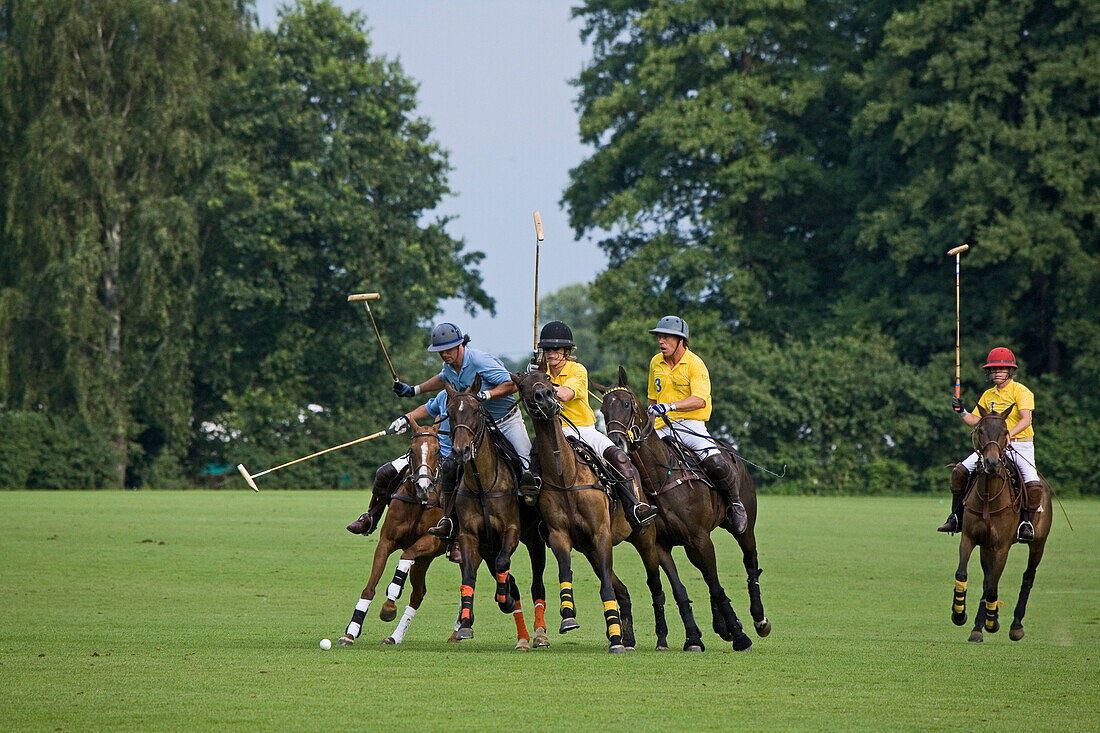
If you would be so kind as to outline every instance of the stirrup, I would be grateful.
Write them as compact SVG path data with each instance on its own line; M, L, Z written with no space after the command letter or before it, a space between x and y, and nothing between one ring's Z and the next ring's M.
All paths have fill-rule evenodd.
M454 540L455 523L452 518L444 515L436 525L427 530L429 534L444 540Z
M632 507L630 511L635 523L637 527L645 527L649 525L657 515L658 511L655 507L646 503L639 502Z
M958 517L955 513L951 513L945 523L936 529L938 530L936 531L953 534L959 532L961 529L961 523Z
M362 513L358 519L347 525L346 529L353 534L359 534L366 536L372 533L375 527L375 520L367 513Z
M1025 543L1033 541L1035 539L1034 528L1031 522L1026 519L1019 524L1016 537L1017 541Z

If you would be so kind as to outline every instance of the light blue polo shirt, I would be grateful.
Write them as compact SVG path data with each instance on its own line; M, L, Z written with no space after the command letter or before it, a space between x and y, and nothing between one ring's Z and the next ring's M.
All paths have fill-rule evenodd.
M430 400L425 405L427 412L434 418L443 418L438 427L439 431L439 442L442 456L445 457L449 456L451 452L451 443L449 419L447 418L446 407L446 391L440 391Z
M482 389L486 390L511 380L511 375L496 356L466 346L464 350L464 358L460 369L457 373L452 366L445 364L437 376L457 389L465 389L472 385L476 375L480 374L482 379ZM490 415L497 421L502 420L515 402L514 394L489 400L485 405Z

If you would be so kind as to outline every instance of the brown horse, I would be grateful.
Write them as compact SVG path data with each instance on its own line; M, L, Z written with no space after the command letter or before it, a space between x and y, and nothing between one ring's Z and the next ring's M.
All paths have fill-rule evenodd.
M402 641L414 614L419 607L426 593L425 576L432 561L445 551L442 542L426 532L443 515L439 504L438 479L441 460L438 430L433 426L415 428L411 441L408 473L392 496L380 531L369 578L346 631L338 640L338 645L349 646L359 637L364 619L389 556L396 550L403 550L395 576L387 591L387 597L380 614L382 621L392 621L396 614L396 601L407 577L412 580L413 588L408 607L398 627L383 643L397 644Z
M530 650L530 639L523 616L518 588L510 572L511 557L521 540L520 506L516 495L516 475L489 438L488 416L475 395L481 390L481 378L478 374L470 388L458 390L446 383L447 411L451 425L452 453L463 465L463 477L457 492L456 507L459 529L457 539L462 556L461 604L456 638L460 640L472 638L474 588L476 583L476 572L484 558L497 583L495 599L502 612L513 614L517 629L517 650Z
M983 629L993 634L1000 629L998 610L1003 603L998 599L998 584L1011 547L1016 540L1020 497L1014 496L1009 477L1009 461L1006 457L1009 441L1005 418L1012 408L1001 413L989 412L979 404L980 419L972 431L975 448L979 456L979 466L965 501L959 551L960 561L956 572L952 614L952 622L960 626L966 623L967 617L965 605L968 561L975 546L979 547L984 578L982 600L968 641L983 642ZM1029 561L1023 577L1009 637L1016 642L1024 637L1023 622L1028 599L1052 523L1050 486L1044 478L1041 482L1040 495L1030 499L1028 503L1038 509L1032 513L1035 539L1029 543Z
M715 528L721 527L732 534L741 548L747 573L751 615L758 635L764 637L770 633L772 626L764 614L760 593L755 528L757 505L755 485L742 460L736 456L731 460L739 482L739 492L748 516L748 525L744 533L736 535L726 520L724 500L703 477L703 473L685 466L675 451L656 435L653 421L629 387L625 370L620 365L618 386L604 390L602 409L609 437L630 454L640 473L645 490L659 510L656 520L656 538L661 564L673 588L674 597L685 619L691 618L690 600L680 579L671 555L672 547L683 546L690 561L700 570L709 589L714 631L739 651L751 648L751 641L744 632L719 579L714 546L710 535ZM685 645L703 647L700 631L692 619Z
M619 653L635 647L630 598L626 587L613 571L612 547L625 540L634 546L643 562L654 604L659 648L667 648L667 630L663 613L664 598L659 575L660 564L652 532L634 531L628 522L621 503L612 514L608 496L592 469L575 454L562 429L561 406L546 371L534 371L523 374L512 374L512 379L519 388L522 402L534 424L542 481L537 507L548 529L548 542L559 566L561 634L578 628L572 585L571 550L576 548L588 559L599 580L610 653Z

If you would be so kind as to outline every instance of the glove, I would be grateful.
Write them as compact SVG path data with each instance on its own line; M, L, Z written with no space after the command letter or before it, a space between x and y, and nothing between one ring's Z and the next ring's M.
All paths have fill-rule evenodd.
M401 434L407 431L409 424L408 419L404 414L393 421L387 429L387 434Z
M485 390L481 390L483 391L478 392L476 396L479 401L483 402L487 401L491 399L489 391Z
M966 409L961 398L957 397L952 397L952 406L954 410L958 413L962 413L966 411Z
M655 417L665 418L670 410L670 404L658 403L648 406L647 412Z
M396 395L400 397L412 397L416 395L416 388L400 381L395 380L393 384L393 389Z
M530 373L538 370L540 365L539 354L541 352L535 351L526 367L525 372Z

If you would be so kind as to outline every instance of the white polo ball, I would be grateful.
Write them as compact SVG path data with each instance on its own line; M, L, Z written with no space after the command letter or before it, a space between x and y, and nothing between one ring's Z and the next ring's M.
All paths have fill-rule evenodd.
M332 647L332 642L327 638L320 639L319 645L322 650L328 650Z

